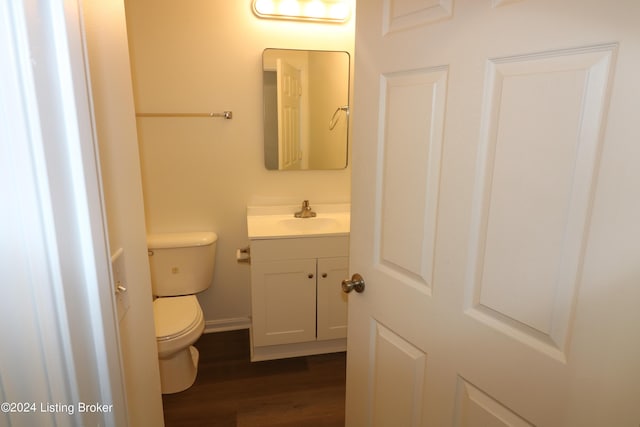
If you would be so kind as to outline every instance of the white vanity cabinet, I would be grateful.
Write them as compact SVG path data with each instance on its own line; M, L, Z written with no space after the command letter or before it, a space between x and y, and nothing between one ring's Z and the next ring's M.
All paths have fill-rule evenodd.
M347 296L341 290L341 281L348 277L348 257L349 237L339 236L285 238L251 240L252 360L264 360L346 350Z
M316 323L316 340L327 340L345 338L347 337L347 294L342 291L341 282L348 277L348 268L349 260L347 256L342 257L326 258L318 259L317 268L316 311L317 316Z

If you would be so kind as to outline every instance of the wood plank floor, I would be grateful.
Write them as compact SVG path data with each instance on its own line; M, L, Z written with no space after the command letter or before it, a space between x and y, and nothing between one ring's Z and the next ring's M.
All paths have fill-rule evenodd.
M200 353L199 371L195 384L184 392L163 396L165 427L196 427L201 426L258 427L325 427L344 426L344 411L346 360L345 353L338 353L252 363L249 359L249 330L204 334L195 344Z

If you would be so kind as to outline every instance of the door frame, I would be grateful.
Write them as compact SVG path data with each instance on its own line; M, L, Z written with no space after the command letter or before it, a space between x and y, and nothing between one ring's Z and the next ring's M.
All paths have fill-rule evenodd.
M44 7L19 0L0 4L0 48L5 59L0 64L1 82L0 109L7 121L0 126L0 141L2 178L0 185L5 203L13 208L3 213L0 228L4 242L2 262L3 280L7 285L0 306L3 342L13 343L0 349L0 399L4 402L34 402L35 411L29 414L10 412L0 415L0 420L21 424L27 416L29 423L43 424L76 422L87 425L128 425L128 415L111 276L109 250L87 69L80 4L76 0L49 4ZM49 402L67 404L67 410L44 412L39 405ZM104 405L101 412L81 412L77 405L81 402Z

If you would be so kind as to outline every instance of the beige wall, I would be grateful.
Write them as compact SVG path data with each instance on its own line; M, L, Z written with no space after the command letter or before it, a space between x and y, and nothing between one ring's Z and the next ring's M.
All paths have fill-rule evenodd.
M281 172L266 170L263 162L261 52L266 48L345 50L353 54L354 20L345 25L302 23L257 19L251 11L250 1L198 0L126 0L127 21L132 60L136 108L137 112L219 112L232 109L234 116L232 120L201 118L138 118L138 127L147 228L149 232L211 230L219 234L215 277L211 288L199 296L209 328L222 327L245 322L250 312L249 281L249 265L235 263L235 250L248 244L245 217L246 206L250 204L298 203L309 198L311 203L350 202L350 169L337 171Z
M349 104L347 97L349 82L347 71L350 58L346 55L335 55L320 59L316 56L311 55L309 68L310 72L310 88L311 107L313 111L310 115L312 119L310 123L311 134L310 153L310 168L323 168L327 169L334 168L338 165L344 164L343 137L347 130L346 113L342 111L335 115L336 122L333 129L329 129L328 123L333 117L336 108Z
M130 426L155 427L164 425L152 307L152 299L146 245L140 169L134 114L133 98L123 0L109 2L85 0L83 5L88 55L103 187L108 226L109 243L112 254L119 248L123 248L125 260L124 282L128 290L130 308L120 322L120 339L125 377Z

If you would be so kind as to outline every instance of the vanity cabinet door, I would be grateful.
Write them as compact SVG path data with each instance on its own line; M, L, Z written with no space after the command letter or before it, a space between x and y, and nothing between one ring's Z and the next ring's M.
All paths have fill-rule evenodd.
M300 260L275 261L252 264L252 308L253 346L263 346L313 341L316 337L316 259L304 259Z
M333 258L324 258L318 259L317 298L317 340L324 340L344 338L347 336L347 294L342 292L341 285L342 280L348 276L348 257L337 257Z

